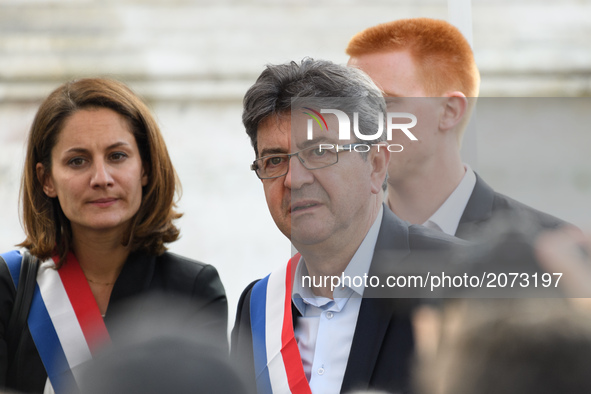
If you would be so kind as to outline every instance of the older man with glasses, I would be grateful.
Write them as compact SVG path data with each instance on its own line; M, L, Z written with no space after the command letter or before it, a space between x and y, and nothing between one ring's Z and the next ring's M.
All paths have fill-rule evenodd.
M367 279L384 267L392 266L406 259L416 250L446 250L457 243L454 238L419 226L410 226L396 217L383 203L383 190L390 154L379 124L383 120L386 108L381 92L360 70L305 58L301 63L268 66L244 97L243 123L254 147L256 159L250 167L262 181L268 207L277 226L299 252L267 277L249 285L242 294L232 335L232 355L246 370L260 393L335 393L370 388L404 392L408 385L409 362L413 349L413 335L408 311L390 299L372 298Z

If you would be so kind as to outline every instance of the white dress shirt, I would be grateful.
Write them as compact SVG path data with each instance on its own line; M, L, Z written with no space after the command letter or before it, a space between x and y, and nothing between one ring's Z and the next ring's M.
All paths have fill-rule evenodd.
M476 176L472 169L464 163L465 173L461 181L455 189L446 200L438 209L423 225L430 228L440 231L452 236L456 233L460 220L473 191L476 181Z
M311 288L302 286L302 276L309 274L304 262L301 258L296 269L292 295L292 300L301 315L298 319L295 334L305 373L310 385L312 393L320 393L324 394L339 393L345 372L365 286L355 286L355 282L348 286L341 286L335 289L333 294L334 299L314 295ZM362 277L369 272L383 214L382 206L375 221L344 272L345 277Z

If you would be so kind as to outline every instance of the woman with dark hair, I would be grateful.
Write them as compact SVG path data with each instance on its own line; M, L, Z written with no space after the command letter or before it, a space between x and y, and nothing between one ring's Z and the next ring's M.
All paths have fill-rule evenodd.
M180 186L161 133L147 106L125 85L114 80L95 78L67 82L50 94L40 107L30 130L21 187L22 221L26 236L20 250L0 255L6 263L0 261L0 386L28 392L57 392L76 383L76 367L91 358L98 348L110 342L109 324L112 308L123 301L150 293L168 293L192 300L195 307L193 316L187 316L187 323L211 329L226 347L227 317L227 299L215 267L166 252L165 245L179 238L179 229L172 223L182 215L175 211L175 193ZM17 290L24 281L23 262L31 257L38 262L27 323L15 331L8 323L23 305L17 300Z

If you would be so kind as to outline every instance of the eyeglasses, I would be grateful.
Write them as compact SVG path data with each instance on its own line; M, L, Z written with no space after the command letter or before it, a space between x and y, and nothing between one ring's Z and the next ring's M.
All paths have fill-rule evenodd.
M255 172L259 179L269 179L281 177L288 173L290 160L292 156L296 156L304 167L309 170L319 169L334 165L338 162L338 158L339 152L348 152L352 151L354 147L362 144L335 145L328 144L323 144L316 146L312 146L290 154L275 154L262 157L254 161L249 168Z

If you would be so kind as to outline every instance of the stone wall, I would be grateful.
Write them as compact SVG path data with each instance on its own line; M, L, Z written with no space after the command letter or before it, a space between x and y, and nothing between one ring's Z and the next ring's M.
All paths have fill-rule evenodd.
M2 0L0 6L0 98L8 100L40 98L57 83L74 77L101 74L113 75L132 84L152 99L239 99L266 62L276 63L311 56L343 63L346 59L343 49L351 36L365 27L398 18L424 16L447 19L447 2L442 0L346 1L154 1L78 1ZM477 62L482 72L482 96L578 96L591 94L591 52L588 47L591 36L591 1L476 0L472 2L473 40Z

